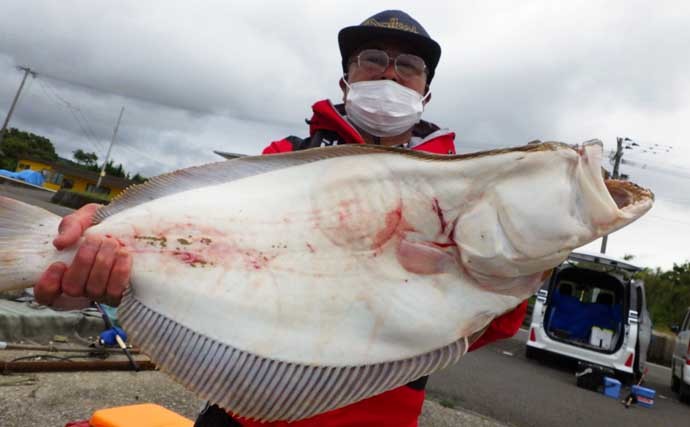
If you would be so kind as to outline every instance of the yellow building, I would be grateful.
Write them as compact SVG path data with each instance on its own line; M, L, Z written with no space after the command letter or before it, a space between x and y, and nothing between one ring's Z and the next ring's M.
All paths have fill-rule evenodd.
M56 191L62 189L85 193L91 193L111 199L119 194L127 187L135 183L133 181L107 175L103 177L99 188L96 187L98 179L99 173L67 164L59 163L46 163L45 161L28 158L18 159L17 172L28 169L39 172L44 175L45 181L43 186Z

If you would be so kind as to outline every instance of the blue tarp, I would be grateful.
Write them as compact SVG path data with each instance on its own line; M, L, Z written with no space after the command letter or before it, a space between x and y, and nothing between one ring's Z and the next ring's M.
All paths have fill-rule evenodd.
M584 341L588 340L592 327L597 326L601 328L617 331L622 320L622 304L616 304L582 303L575 297L567 295L563 295L556 291L552 298L551 318L548 327L551 330L560 330L569 334L568 338Z
M43 176L40 172L34 171L28 169L18 172L13 172L8 170L0 169L0 175L15 179L24 181L33 185L42 186L45 180Z

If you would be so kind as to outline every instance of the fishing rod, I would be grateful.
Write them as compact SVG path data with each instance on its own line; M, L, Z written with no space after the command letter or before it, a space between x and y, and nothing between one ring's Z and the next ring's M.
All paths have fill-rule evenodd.
M115 340L128 359L132 368L138 372L140 369L129 350L126 344L118 332L109 316L103 308L99 303L94 301L94 304L99 312L100 312L105 323L107 328L114 331L114 336Z

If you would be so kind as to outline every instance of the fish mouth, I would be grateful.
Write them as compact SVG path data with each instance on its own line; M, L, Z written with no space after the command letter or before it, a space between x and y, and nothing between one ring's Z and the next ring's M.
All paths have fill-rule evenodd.
M610 195L616 204L617 208L621 210L643 203L654 200L654 195L651 191L629 181L616 179L606 179L604 183Z

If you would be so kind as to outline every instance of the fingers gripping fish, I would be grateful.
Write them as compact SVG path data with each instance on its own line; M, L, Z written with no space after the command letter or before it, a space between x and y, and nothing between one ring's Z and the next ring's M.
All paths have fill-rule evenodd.
M652 207L653 194L629 182L603 180L601 173L602 144L593 142L576 147L552 143L457 156L439 156L377 146L344 146L267 156L242 158L174 172L131 189L96 215L99 223L85 232L114 235L135 256L130 287L118 315L133 340L164 370L201 396L243 417L264 420L296 420L341 407L414 380L456 362L466 351L469 344L492 319L512 309L539 288L543 272L561 263L572 250L632 222ZM70 262L75 253L55 251L50 242L60 218L41 210L4 197L0 201L0 290L31 286L48 264L58 260Z

